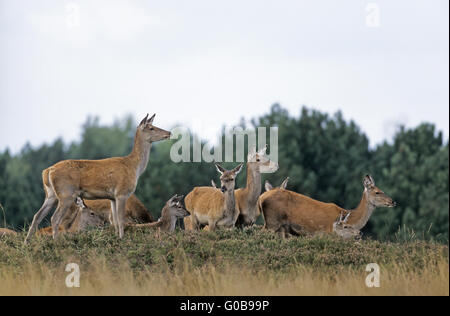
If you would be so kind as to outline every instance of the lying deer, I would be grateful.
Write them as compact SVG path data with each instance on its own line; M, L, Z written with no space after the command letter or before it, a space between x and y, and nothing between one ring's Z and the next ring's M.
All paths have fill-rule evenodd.
M44 188L46 196L44 203L34 217L25 241L26 244L35 232L39 224L51 210L57 205L56 211L51 219L53 238L57 237L59 227L63 218L70 209L77 196L87 199L107 199L111 201L112 219L116 232L122 239L124 231L125 203L134 192L139 178L148 164L151 146L153 142L169 138L171 133L153 125L154 115L148 120L148 114L137 127L133 150L128 156L103 159L99 160L67 160L59 162L44 170L42 174Z
M2 237L8 235L16 235L18 234L14 231L6 228L0 228L0 237Z
M141 201L137 197L135 194L132 194L126 202L125 209L125 226L134 223L150 223L156 221ZM86 205L97 214L103 217L107 220L112 224L113 224L111 205L110 200L87 200Z
M99 227L103 227L107 222L107 218L102 214L96 212L86 205L82 198L77 197L76 201L73 205L71 211L76 214L73 220L69 223L68 221L61 225L60 224L59 230L63 233L77 233L81 232L86 231L91 228ZM53 231L51 226L40 229L37 233L39 235L52 235Z
M169 199L163 208L161 214L161 216L157 222L141 224L132 224L129 226L138 227L146 227L157 228L162 231L169 232L173 232L175 229L177 220L189 216L190 214L183 206L181 202L183 195L177 196L179 195L175 195L170 199Z
M327 203L321 202L300 194L281 188L277 188L266 192L259 197L259 207L263 214L265 221L265 227L279 233L283 236L291 235L302 235L306 233L324 232L330 233L337 229L341 229L340 225L345 224L344 229L358 231L366 225L372 213L376 207L394 207L396 204L393 200L376 186L372 177L368 175L363 178L364 191L360 203L356 209L349 211L342 208L332 203Z
M148 211L141 201L133 193L126 203L126 209L125 226L134 223L150 223L155 221L152 215ZM84 206L89 209L92 217L96 216L99 220L96 225L93 221L90 226L104 227L108 222L112 225L112 214L110 200L91 200L83 201ZM79 202L72 204L70 211L67 216L63 219L59 229L63 231L67 231L71 229L78 215L82 210ZM52 227L51 227L46 227L38 231L38 234L52 235ZM71 232L80 232L84 229L72 229Z
M219 189L212 187L196 187L186 196L185 201L186 209L190 212L191 216L185 218L185 228L189 228L197 230L202 228L208 224L210 232L219 227L230 228L234 227L236 221L239 214L237 210L234 190L235 188L235 179L237 175L242 169L243 163L231 170L227 170L216 163L215 165L218 171L221 175L221 188Z

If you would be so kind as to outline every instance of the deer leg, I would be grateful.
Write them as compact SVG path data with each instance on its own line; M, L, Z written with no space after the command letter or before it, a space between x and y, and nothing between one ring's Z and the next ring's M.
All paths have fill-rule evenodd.
M115 202L116 206L116 217L119 235L119 238L122 239L124 234L125 211L125 208L126 202L128 198L127 196L121 196L116 198Z
M52 197L46 197L46 198L43 204L37 213L34 215L33 220L28 232L27 236L25 240L25 244L27 244L30 239L34 234L38 226L47 215L50 211L55 205L57 200L55 196L50 196Z
M198 230L200 229L200 225L194 213L193 213L188 217L190 217L192 230Z
M110 221L111 223L114 227L116 234L118 234L118 226L117 213L117 209L115 200L111 200L111 214Z
M214 231L216 228L216 221L209 221L208 223L209 231Z
M53 239L56 239L58 235L59 226L60 226L62 220L65 216L67 212L67 211L71 206L74 201L72 197L67 197L69 198L60 199L57 209L53 215L51 219L52 228L53 232Z

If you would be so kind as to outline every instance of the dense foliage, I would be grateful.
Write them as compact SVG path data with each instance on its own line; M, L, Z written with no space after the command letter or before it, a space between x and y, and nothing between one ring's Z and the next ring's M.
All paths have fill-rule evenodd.
M417 235L442 241L448 241L449 223L449 144L444 142L442 134L432 124L422 124L413 129L400 128L392 140L371 148L367 137L355 123L346 121L339 111L334 116L303 108L299 116L293 116L278 105L274 105L268 114L252 120L252 126L279 126L279 171L265 177L277 186L287 176L291 177L287 188L323 201L333 202L347 209L358 205L363 190L361 180L366 173L372 174L378 186L399 203L395 209L377 209L363 232L380 239L387 239L398 233L415 231ZM4 208L8 225L19 229L29 223L44 199L41 176L41 171L59 160L73 158L96 159L129 154L131 150L136 125L133 118L129 117L110 126L102 126L97 119L89 118L83 127L81 141L69 145L58 139L50 145L46 144L36 148L27 145L15 156L6 151L0 154L0 202ZM211 163L173 163L168 155L173 141L166 141L153 145L149 166L140 179L136 193L156 217L166 200L175 193L186 194L196 185L210 185L210 180L219 178ZM245 171L238 178L237 187L245 185Z

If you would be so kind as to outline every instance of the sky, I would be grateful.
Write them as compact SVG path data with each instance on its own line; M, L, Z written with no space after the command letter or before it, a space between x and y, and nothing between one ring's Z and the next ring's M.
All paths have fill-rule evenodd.
M232 126L244 118L248 120L267 113L273 103L279 103L293 115L299 115L302 105L332 114L340 109L347 120L354 120L368 136L372 146L391 138L400 124L413 128L424 121L434 123L447 139L449 134L449 2L445 0L322 0L318 1L278 0L213 1L209 0L156 0L152 1L122 0L38 0L0 0L0 152L8 148L14 153L28 142L35 146L53 142L58 136L69 142L80 139L81 127L89 115L99 116L101 123L108 124L130 113L139 120L148 113L156 113L155 125L167 129L179 125L189 127L207 139L216 138L223 125Z

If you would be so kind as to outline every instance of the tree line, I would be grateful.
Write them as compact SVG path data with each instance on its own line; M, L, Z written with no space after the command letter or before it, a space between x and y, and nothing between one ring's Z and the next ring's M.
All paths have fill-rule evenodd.
M397 207L377 209L364 229L364 233L378 239L389 239L403 231L414 232L417 236L448 242L449 228L449 141L444 141L442 133L432 124L424 123L411 129L400 126L391 141L386 141L371 149L367 137L355 122L345 120L341 112L332 115L303 107L299 115L292 115L278 104L274 104L269 113L251 120L244 128L255 128L259 126L278 127L278 152L280 169L274 174L263 175L263 180L268 179L273 185L278 185L289 175L288 189L325 202L333 202L347 209L355 208L361 198L363 190L361 181L365 174L372 174L377 186L397 201ZM101 125L98 118L89 117L82 127L81 140L67 144L61 139L35 148L26 144L19 153L13 155L7 150L0 153L0 202L5 212L7 225L19 229L27 227L44 200L41 175L42 170L63 159L97 159L125 155L131 152L136 125L135 118L128 116L109 125ZM175 140L153 144L149 165L139 181L136 194L157 219L165 202L174 194L187 194L194 186L209 185L212 178L218 183L218 174L211 163L175 163L170 160L170 149ZM246 185L245 169L235 182L238 188ZM225 168L237 165L232 163L224 163Z

